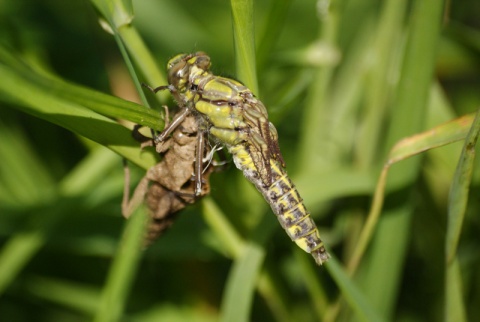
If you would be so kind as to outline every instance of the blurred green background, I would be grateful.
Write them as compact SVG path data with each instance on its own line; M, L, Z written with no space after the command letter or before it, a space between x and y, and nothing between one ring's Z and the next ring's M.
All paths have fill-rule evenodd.
M5 321L472 321L480 317L480 253L479 163L464 152L465 159L454 177L464 140L436 149L429 139L412 138L425 153L391 166L380 218L373 222L373 236L364 231L379 175L393 145L401 139L422 132L466 114L475 112L480 106L480 2L472 0L446 2L421 0L266 1L158 0L133 1L133 13L128 1L22 0L0 3L0 320ZM225 171L211 175L212 195L182 212L172 228L145 252L136 251L144 212L127 222L120 214L123 185L122 156L130 160L136 183L157 157L147 151L142 152L125 127L117 122L127 120L162 129L160 114L127 101L141 102L118 44L125 44L140 82L165 86L165 63L175 54L202 50L211 55L214 73L241 79L257 91L279 133L281 149L290 174L311 213L334 260L318 268L311 257L292 244L261 197L231 162ZM153 109L162 112L161 104L176 105L169 97L144 92ZM97 23L101 15L108 21L119 21L116 40ZM459 140L441 127L432 135L446 143ZM472 124L473 116L460 126L463 139ZM241 78L255 65L257 78ZM255 56L248 52L248 41L255 42ZM242 42L236 31L247 35L247 42ZM361 244L363 233L369 243ZM469 138L474 144L476 131Z

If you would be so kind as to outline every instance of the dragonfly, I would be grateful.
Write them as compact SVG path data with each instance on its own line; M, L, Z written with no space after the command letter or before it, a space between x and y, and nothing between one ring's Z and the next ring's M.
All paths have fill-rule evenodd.
M277 129L269 121L266 107L245 85L233 79L215 75L210 71L211 63L210 57L204 51L195 53L175 55L167 64L168 78L168 85L150 88L155 93L162 90L168 90L182 110L177 117L155 140L160 142L175 129L176 124L180 124L184 118L195 115L199 123L199 128L227 147L236 166L257 189L271 207L288 236L304 251L311 254L319 266L330 258L314 222L306 208L298 191L288 176L285 169L286 165L279 148Z
M163 156L162 161L151 167L140 181L135 189L131 200L129 195L130 177L128 167L125 166L125 187L122 205L122 215L128 219L141 202L145 202L149 212L149 222L145 239L145 246L151 244L171 226L180 210L209 194L210 190L209 177L214 170L213 164L210 157L212 150L205 139L205 132L198 131L198 123L193 114L183 118L181 122L177 123L174 131L162 141L156 141L151 138L142 135L139 131L139 125L134 128L133 135L140 142L142 147L154 145L157 152ZM166 117L166 127L168 127L168 108L165 107ZM175 115L173 119L179 119Z

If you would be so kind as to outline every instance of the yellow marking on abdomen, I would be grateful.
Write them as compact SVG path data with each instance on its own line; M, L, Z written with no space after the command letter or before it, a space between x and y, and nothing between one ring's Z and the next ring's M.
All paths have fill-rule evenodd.
M247 178L251 181L262 194L271 207L278 219L281 225L292 240L302 249L313 256L319 266L329 258L316 226L305 206L297 190L289 178L284 170L278 167L275 160L270 160L273 182L268 188L264 185L249 153L243 146L235 146L230 148L230 152L234 155L234 160L238 168L242 170Z

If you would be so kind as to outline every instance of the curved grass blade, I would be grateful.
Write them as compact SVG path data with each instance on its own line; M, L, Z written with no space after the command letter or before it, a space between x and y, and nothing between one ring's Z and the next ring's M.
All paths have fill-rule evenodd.
M142 167L147 168L156 162L152 154L145 153L139 154L138 144L132 137L129 130L110 119L93 111L99 111L103 114L112 117L128 119L137 119L144 123L155 124L155 129L160 121L159 113L142 107L136 104L80 87L53 80L35 73L34 77L30 77L21 72L0 63L0 73L4 76L0 82L0 92L7 101L25 112L63 127L77 134L90 139L105 146ZM63 92L63 98L57 94ZM152 116L158 114L158 119ZM51 86L46 85L49 81Z
M474 119L474 114L470 114L437 126L432 129L401 140L392 148L378 180L373 199L372 206L361 234L356 248L349 262L348 267L349 272L352 273L356 270L372 236L380 215L384 199L384 195L387 179L388 172L391 166L398 162L419 154L425 151L465 139Z
M5 86L11 86L13 91L16 87L19 91L23 86L28 85L34 86L40 91L47 93L52 97L63 98L67 100L84 106L93 111L110 118L127 120L159 130L163 129L164 124L160 113L156 111L148 109L138 104L90 89L80 85L73 84L61 79L57 76L39 69L12 55L7 49L0 47L0 66L4 66L10 70L21 82L17 84L6 84L7 79L0 80L0 91Z

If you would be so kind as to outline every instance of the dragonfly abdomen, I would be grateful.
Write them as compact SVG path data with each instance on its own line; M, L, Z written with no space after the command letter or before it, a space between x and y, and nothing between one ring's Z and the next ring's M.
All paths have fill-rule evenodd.
M280 223L292 240L301 248L305 251L312 254L318 264L321 264L330 258L321 239L315 223L308 212L298 191L287 175L286 171L281 168L272 160L271 162L273 182L268 188L264 188L266 191L262 193L270 204Z
M270 160L270 164L272 172L272 182L269 186L264 184L260 176L248 151L241 145L236 145L229 148L233 156L236 165L244 174L249 181L251 181L262 194L271 207L278 219L281 225L293 241L302 249L313 256L316 262L320 265L330 257L325 248L315 224L304 204L296 188L287 175L286 171L279 167L276 160Z

